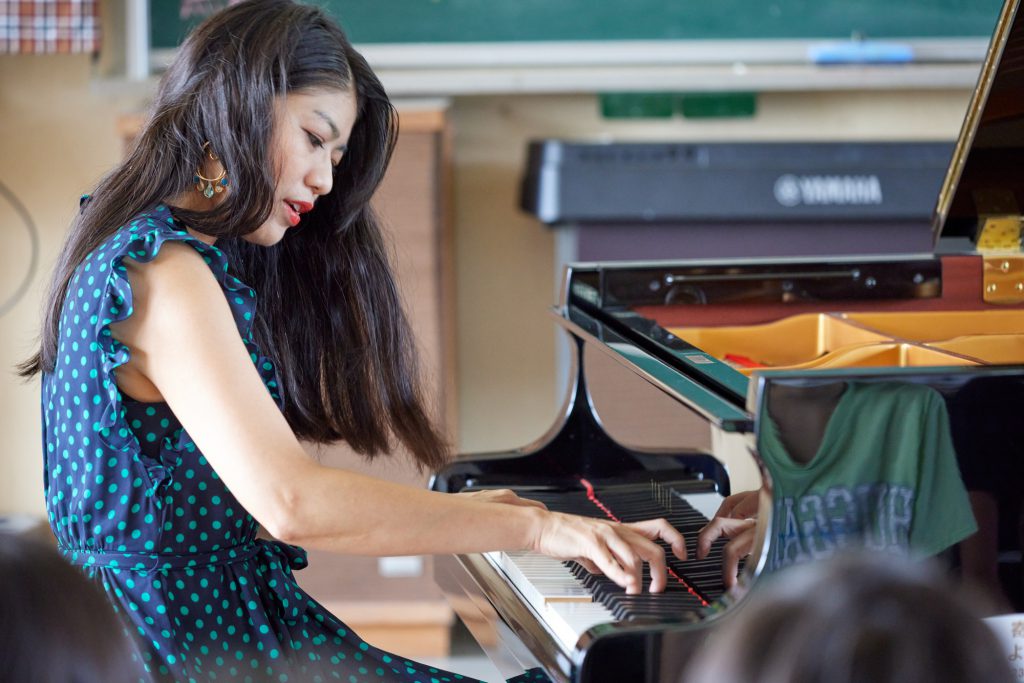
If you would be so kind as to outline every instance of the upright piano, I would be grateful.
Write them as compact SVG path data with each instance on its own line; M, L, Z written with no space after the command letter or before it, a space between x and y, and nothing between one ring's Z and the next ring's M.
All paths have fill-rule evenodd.
M432 478L432 489L449 492L508 487L553 509L624 521L664 516L684 533L692 559L697 533L727 494L760 490L756 543L743 568L738 592L723 589L720 540L706 560L670 561L670 585L664 594L631 596L574 565L524 553L493 553L437 558L435 575L457 612L505 676L541 665L555 681L677 683L689 657L714 627L741 616L745 592L767 568L772 545L771 482L780 474L758 456L763 416L782 406L780 397L836 382L901 383L937 391L948 410L958 466L972 501L998 517L977 520L990 538L972 551L954 547L945 558L953 567L983 564L1007 610L1022 611L1020 534L1024 428L1024 256L1020 253L1024 196L1024 17L1018 17L1018 0L1006 0L941 189L932 227L932 252L769 259L755 258L573 264L567 268L553 319L571 341L570 384L563 408L548 435L516 451L463 456Z

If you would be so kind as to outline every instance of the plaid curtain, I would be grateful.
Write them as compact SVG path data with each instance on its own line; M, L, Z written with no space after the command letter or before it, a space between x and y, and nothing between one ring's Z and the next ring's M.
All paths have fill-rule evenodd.
M97 53L100 46L99 0L0 0L0 54Z

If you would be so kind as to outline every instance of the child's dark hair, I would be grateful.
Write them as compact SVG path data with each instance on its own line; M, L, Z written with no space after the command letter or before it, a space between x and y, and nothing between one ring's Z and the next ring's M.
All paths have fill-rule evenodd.
M103 592L50 547L38 541L0 531L0 679L7 681L30 681L34 683L135 683L146 677L133 642Z
M766 585L757 585L748 605L740 606L724 625L710 636L705 650L691 665L684 683L962 683L1010 683L1015 680L991 630L979 619L978 612L961 594L962 588L942 580L932 566L889 555L878 557L856 554L796 566L764 579Z
M46 303L40 352L20 366L24 377L54 369L61 310L70 278L83 259L133 216L191 188L208 140L230 176L230 193L208 213L174 209L175 217L198 232L214 236L240 278L258 292L256 341L278 366L288 423L299 437L322 443L343 439L367 457L392 450L395 436L424 468L437 468L447 460L447 446L424 405L413 339L390 268L380 226L369 203L386 170L397 137L397 116L379 80L333 20L317 7L284 0L248 0L218 12L191 33L161 81L149 119L129 156L94 188L90 202L74 222L55 269ZM277 161L272 158L275 101L286 93L320 88L337 89L355 94L358 112L345 155L336 172L331 194L321 197L299 227L273 247L257 247L239 238L263 224L273 208Z

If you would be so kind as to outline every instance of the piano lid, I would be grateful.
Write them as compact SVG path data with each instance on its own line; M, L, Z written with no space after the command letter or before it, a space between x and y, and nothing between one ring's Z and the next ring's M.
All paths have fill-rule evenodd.
M933 222L933 238L936 244L941 236L969 237L975 243L986 217L1020 217L1024 203L1024 64L1024 19L1018 14L1019 0L1006 0L998 21L939 196Z

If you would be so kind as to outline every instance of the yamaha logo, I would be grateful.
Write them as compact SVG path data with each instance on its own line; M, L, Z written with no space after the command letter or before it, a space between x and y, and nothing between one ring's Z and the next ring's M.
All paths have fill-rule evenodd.
M881 187L878 177L874 175L860 176L800 176L787 174L779 177L776 181L773 189L776 200L783 206L790 207L801 205L874 205L881 204L883 200Z

